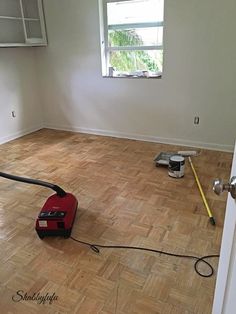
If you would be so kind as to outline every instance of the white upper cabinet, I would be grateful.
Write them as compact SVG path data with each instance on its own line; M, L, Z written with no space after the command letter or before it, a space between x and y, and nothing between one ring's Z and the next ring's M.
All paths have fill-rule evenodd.
M46 46L47 42L45 24L42 0L0 0L0 47L32 46Z

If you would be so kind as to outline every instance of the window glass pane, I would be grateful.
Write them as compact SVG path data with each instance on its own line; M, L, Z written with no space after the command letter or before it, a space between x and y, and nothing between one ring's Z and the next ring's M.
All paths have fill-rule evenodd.
M39 19L39 15L38 4L37 0L22 0L22 3L24 15L25 18L34 18Z
M164 0L130 0L128 1L112 2L107 4L108 25L121 24L133 23L154 22L162 22L163 20L164 4Z
M18 17L22 17L21 12L20 5L20 1L18 0L0 0L0 14L1 16Z
M108 44L110 47L141 46L149 46L158 45L156 46L162 45L163 41L163 27L149 27L145 28L128 29L116 30L109 30L108 35Z
M156 76L162 72L163 54L163 50L143 50L139 51L111 51L109 56L110 64L110 68L113 68L112 73L113 71L113 76L130 76L128 75L137 76Z
M24 43L25 41L24 33L23 24L22 20L6 19L0 19L0 42L3 43Z
M33 38L42 38L41 26L39 21L25 21L26 31L27 37L28 39Z

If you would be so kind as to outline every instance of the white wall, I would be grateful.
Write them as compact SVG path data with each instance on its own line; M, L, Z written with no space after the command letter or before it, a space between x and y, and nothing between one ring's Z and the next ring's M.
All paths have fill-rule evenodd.
M31 48L0 48L0 143L2 143L20 136L40 128L42 127L42 117L39 96L34 50ZM13 109L16 113L16 118L12 118L11 113Z
M37 49L38 69L40 73L45 125L51 127L153 140L190 145L203 146L219 149L232 149L235 138L236 99L235 86L236 64L236 44L235 37L236 21L235 17L236 5L236 0L207 0L203 1L195 0L166 0L165 13L165 43L164 74L162 80L154 79L150 80L102 78L101 73L98 4L98 0L44 0L49 42L48 49ZM200 126L193 126L193 120L195 115L200 116Z

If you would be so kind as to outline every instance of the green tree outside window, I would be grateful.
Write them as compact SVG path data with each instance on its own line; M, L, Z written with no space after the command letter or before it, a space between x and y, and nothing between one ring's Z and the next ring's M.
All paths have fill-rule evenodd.
M131 50L125 51L114 51L110 53L110 65L118 71L134 72L139 70L142 71L149 71L156 72L161 70L162 66L162 51L152 51L153 55L152 57L148 52L140 50ZM141 37L134 30L115 30L109 32L109 46L114 47L131 46L142 46L143 44Z

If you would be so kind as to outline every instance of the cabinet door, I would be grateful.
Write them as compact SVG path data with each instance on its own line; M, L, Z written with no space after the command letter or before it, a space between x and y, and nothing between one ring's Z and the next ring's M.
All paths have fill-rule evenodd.
M42 2L41 0L21 0L23 16L23 20L25 33L25 38L26 44L47 44L46 35L44 17L43 11Z
M43 7L42 0L0 0L0 47L29 46L42 46L47 45L46 31L45 26Z
M2 43L5 45L12 44L10 43L24 44L25 42L24 27L22 17L20 2L19 0L1 0L0 3L0 43Z

